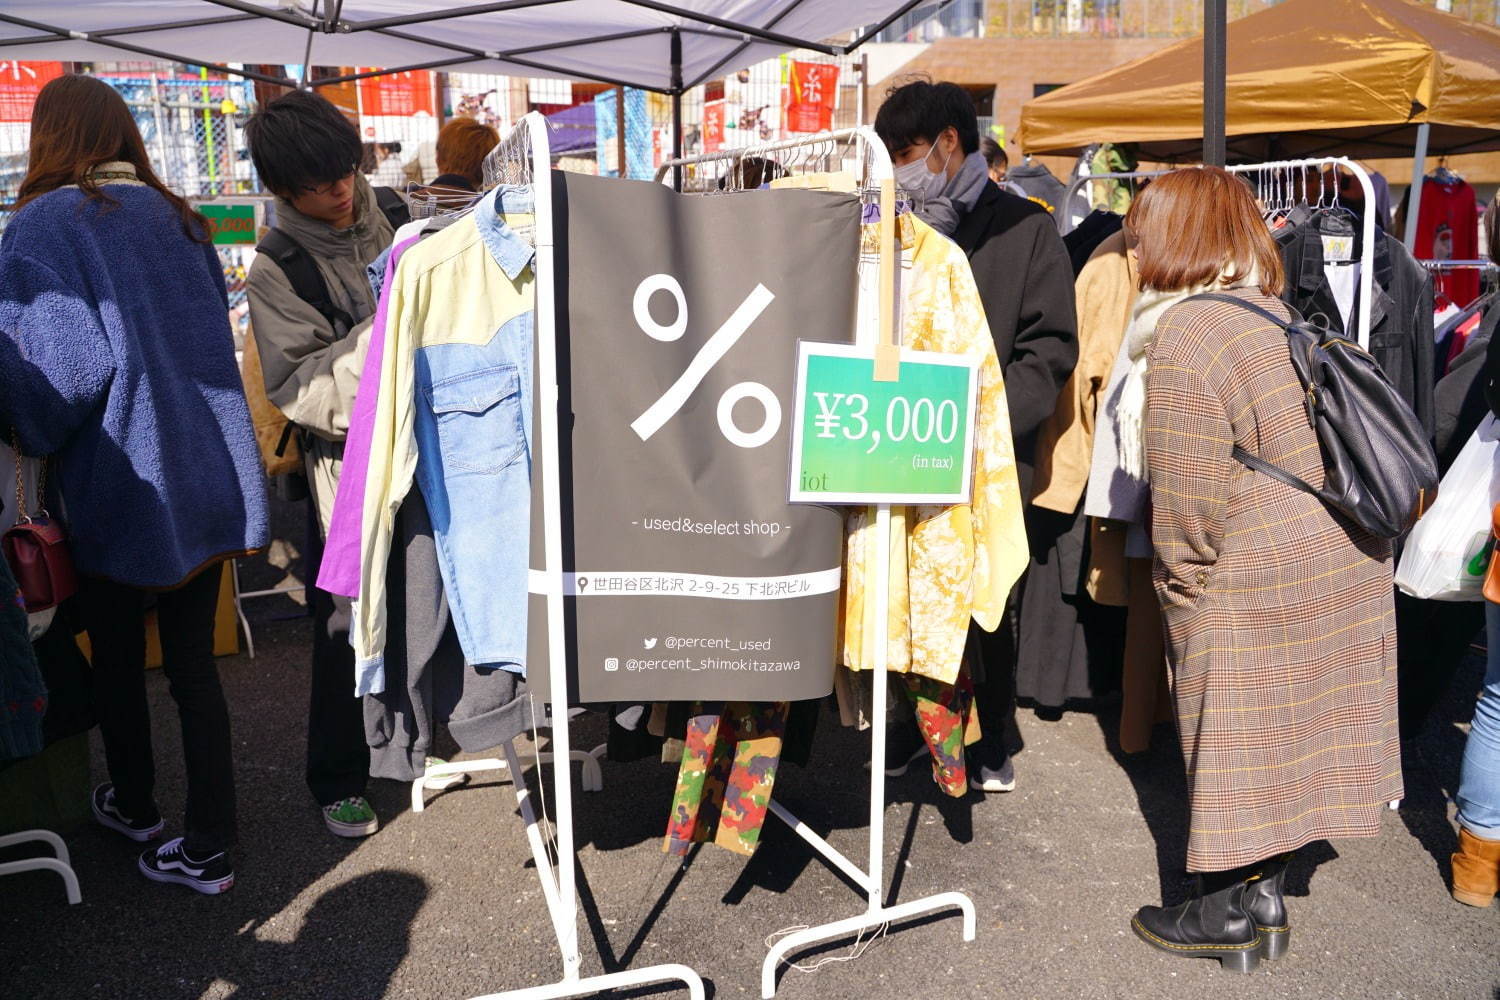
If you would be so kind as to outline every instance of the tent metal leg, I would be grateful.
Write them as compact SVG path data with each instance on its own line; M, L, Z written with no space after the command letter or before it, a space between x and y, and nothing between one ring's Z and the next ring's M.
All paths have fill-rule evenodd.
M1226 163L1226 144L1227 0L1204 0L1204 50L1203 161L1205 165L1223 167Z
M680 160L682 156L682 137L683 133L682 108L683 81L682 74L682 47L680 33L674 29L670 34L670 55L672 118L672 161ZM682 189L682 167L674 162L673 171L673 189L680 193Z
M1415 143L1412 178L1407 203L1404 242L1408 249L1415 253L1422 191L1430 133L1430 125L1424 122L1418 126Z

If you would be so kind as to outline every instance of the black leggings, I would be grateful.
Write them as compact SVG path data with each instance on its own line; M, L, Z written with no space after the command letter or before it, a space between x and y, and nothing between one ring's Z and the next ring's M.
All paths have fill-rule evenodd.
M215 615L222 570L217 564L174 590L155 594L165 673L180 719L187 780L184 832L186 846L195 853L220 851L233 846L237 830L229 714L213 655ZM150 819L158 815L154 797L154 762L145 680L145 620L147 591L92 577L84 581L80 597L83 622L91 640L95 703L118 808L130 819Z

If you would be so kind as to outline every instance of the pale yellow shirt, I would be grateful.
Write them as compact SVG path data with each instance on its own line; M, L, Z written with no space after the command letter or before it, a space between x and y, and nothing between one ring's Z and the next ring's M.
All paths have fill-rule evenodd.
M361 674L383 659L387 633L386 567L393 543L395 515L413 483L418 458L415 431L415 356L420 349L443 344L484 344L511 318L534 309L534 273L529 265L512 280L495 261L471 213L405 251L389 281L394 282L388 304L386 335L362 515L360 598L354 602L351 641ZM518 233L528 233L535 219L530 215L510 214L505 221Z
M1029 555L1002 372L968 261L961 248L909 214L899 219L902 248L900 326L905 347L980 358L972 500L968 505L892 507L888 669L895 672L913 672L951 684L957 679L970 619L989 632L998 627L1009 593L1028 563ZM873 669L875 624L870 575L877 560L874 508L855 509L847 518L842 663L853 670ZM877 225L863 226L865 262L877 250ZM861 281L862 298L868 283Z

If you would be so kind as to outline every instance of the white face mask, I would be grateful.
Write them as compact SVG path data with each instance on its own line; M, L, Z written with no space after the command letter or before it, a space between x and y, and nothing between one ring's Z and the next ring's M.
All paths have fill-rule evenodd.
M912 196L922 198L938 198L948 184L947 169L951 156L951 152L936 173L929 170L927 163L936 148L935 143L924 158L895 167L894 174L897 185Z

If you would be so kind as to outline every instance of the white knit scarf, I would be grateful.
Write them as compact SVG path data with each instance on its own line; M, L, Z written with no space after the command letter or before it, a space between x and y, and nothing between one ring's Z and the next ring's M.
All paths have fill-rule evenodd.
M1255 269L1242 278L1229 268L1212 282L1169 292L1142 290L1136 300L1125 338L1125 346L1132 364L1124 378L1116 411L1117 415L1120 465L1123 471L1138 479L1147 479L1145 452L1146 389L1150 348L1155 338L1159 321L1171 307L1195 295L1259 285L1259 277Z

